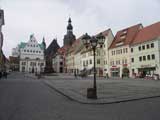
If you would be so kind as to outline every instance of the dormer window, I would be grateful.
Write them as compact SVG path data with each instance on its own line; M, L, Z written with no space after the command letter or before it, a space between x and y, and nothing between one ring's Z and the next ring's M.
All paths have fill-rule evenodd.
M122 41L118 41L116 44L116 46L119 46L124 44L124 42Z
M126 35L121 35L123 36L120 36L121 41L122 40L126 38Z

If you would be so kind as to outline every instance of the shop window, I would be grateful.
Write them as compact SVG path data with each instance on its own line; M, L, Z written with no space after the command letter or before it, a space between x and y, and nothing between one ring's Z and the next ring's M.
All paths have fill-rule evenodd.
M153 53L152 55L152 60L156 59L155 58L155 55Z
M151 43L151 48L154 48L154 43Z

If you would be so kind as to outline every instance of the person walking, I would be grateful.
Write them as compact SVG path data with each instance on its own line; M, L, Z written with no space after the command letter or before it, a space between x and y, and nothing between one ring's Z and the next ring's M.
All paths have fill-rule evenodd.
M75 78L77 78L77 75L75 70L74 73Z
M2 72L0 70L0 80L2 77Z

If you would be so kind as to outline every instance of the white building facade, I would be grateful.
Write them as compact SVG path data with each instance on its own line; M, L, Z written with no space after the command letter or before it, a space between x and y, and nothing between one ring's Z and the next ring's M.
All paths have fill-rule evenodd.
M132 77L152 77L155 75L156 75L160 76L160 22L153 24L149 26L145 27L142 29L140 31L133 42L131 46L131 69Z
M23 42L19 45L20 53L20 72L38 73L43 72L44 72L45 65L44 52L44 47L43 42L40 44L39 45L35 37L33 36L35 35L31 35L30 38L30 39L27 43L23 43Z

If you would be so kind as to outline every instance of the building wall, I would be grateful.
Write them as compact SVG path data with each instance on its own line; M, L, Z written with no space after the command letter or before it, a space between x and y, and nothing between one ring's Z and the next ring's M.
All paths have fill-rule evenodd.
M29 59L28 60L24 59L21 59L20 62L20 71L23 72L28 72L32 73L30 72L37 73L44 72L45 63L44 60Z
M131 62L131 76L134 77L134 73L138 75L140 71L140 70L137 69L140 68L152 68L150 67L155 68L154 74L155 73L160 75L160 40L159 38L151 41L150 41L139 44L132 46L131 47L133 50L133 52L131 52L131 60L133 57L134 61L135 62ZM151 49L151 44L154 44L154 47L152 48ZM152 55L155 55L155 58L153 59L152 60ZM145 49L143 50L142 46L145 46ZM143 56L147 57L145 58L146 60L143 59ZM140 57L142 57L142 59L140 62ZM141 50L139 50L139 47L141 47ZM153 70L152 72L149 74L153 74ZM149 48L146 47L149 46Z
M54 58L52 60L52 65L54 66L52 66L55 72L59 73L63 73L64 71L64 64L63 55L57 54L56 54Z
M32 34L30 37L30 40L22 46L18 46L20 47L20 71L23 72L42 72L44 71L45 63L44 54L44 50L45 49L41 48L40 44L38 44L38 43L34 36Z
M109 48L114 38L114 36L111 30L110 30L108 34L109 35L105 37L105 41L102 52L103 52L102 58L103 56L102 60L103 58L103 65L102 63L103 67L103 76L106 76L106 74L109 74Z
M123 68L128 68L130 72L130 49L128 45L125 46L118 47L111 49L109 49L109 65L110 63L109 72L109 76L112 77L122 77L123 72ZM117 70L118 72L118 73L116 72Z

